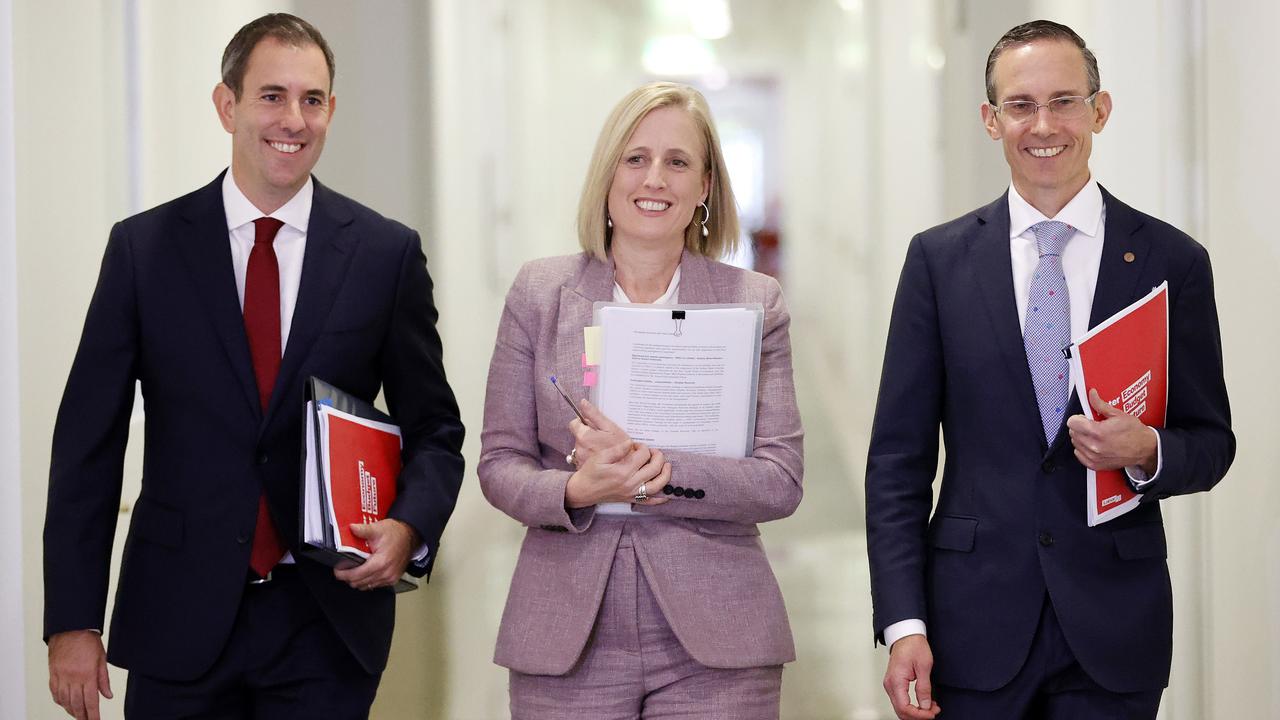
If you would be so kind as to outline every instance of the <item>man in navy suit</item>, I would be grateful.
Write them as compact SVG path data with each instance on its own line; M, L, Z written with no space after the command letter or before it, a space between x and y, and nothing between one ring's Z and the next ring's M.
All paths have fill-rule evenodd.
M1172 602L1159 500L1214 487L1235 456L1210 267L1206 250L1176 228L1124 205L1096 183L1088 167L1092 134L1103 130L1113 102L1100 87L1096 60L1075 31L1056 23L1037 21L1011 29L993 48L987 64L987 100L980 110L989 136L1001 142L1013 178L1008 192L993 203L914 237L908 250L893 310L865 480L875 639L891 646L884 686L899 718L1101 718L1155 718L1171 665ZM1169 394L1166 428L1154 429L1090 396L1103 421L1086 419L1073 395L1060 347L1168 280L1170 305ZM1091 529L1086 522L1086 469L1125 469L1142 502L1129 513ZM941 426L946 458L935 508L930 516Z
M229 43L213 99L220 121L233 138L231 168L205 187L114 226L56 423L45 533L45 636L49 644L50 688L56 702L77 718L97 718L100 695L111 697L105 662L130 670L124 711L129 718L366 718L388 655L394 619L393 584L405 570L421 577L429 571L461 483L463 426L443 369L432 290L418 234L325 187L312 177L334 109L332 53L317 29L297 17L273 13L244 26ZM388 519L354 528L375 549L367 562L353 569L333 570L298 556L299 474L305 379L314 375L371 402L381 389L404 435L403 468ZM122 558L107 653L101 643L111 553L135 383L140 383L146 418L143 475Z

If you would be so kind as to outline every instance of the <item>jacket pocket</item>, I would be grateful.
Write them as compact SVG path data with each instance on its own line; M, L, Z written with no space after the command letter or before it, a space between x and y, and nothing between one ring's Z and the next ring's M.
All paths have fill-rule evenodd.
M181 512L158 504L144 497L140 497L133 510L131 525L131 532L137 537L162 546L174 549L180 548L183 543L184 520Z
M1132 527L1114 531L1113 538L1118 555L1121 559L1128 560L1159 558L1167 558L1167 545L1163 525L1159 523L1147 523Z
M978 523L978 518L956 516L935 516L930 531L930 543L934 548L964 552L972 552L975 544L976 530Z

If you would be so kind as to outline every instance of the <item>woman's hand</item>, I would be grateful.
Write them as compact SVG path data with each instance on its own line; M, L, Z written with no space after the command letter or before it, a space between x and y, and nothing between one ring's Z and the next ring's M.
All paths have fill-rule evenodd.
M659 493L670 479L671 468L661 452L627 439L592 454L569 479L565 493L566 507L579 508L607 502L624 502L646 505L657 505L667 502L668 498L661 495L649 497L641 503L635 503L634 496L638 494L641 484L645 485L647 493Z
M575 445L572 456L580 468L596 454L609 447L631 442L631 439L623 429L612 421L586 399L581 399L578 404L579 410L590 425L584 424L575 417L569 424L569 428L575 439Z

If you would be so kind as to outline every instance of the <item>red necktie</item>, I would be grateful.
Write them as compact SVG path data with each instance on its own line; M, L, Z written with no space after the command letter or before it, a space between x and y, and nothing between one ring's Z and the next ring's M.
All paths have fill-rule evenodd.
M274 239L283 222L274 218L263 217L255 220L255 242L249 257L246 275L243 312L245 325L261 406L265 415L281 362L281 310L279 280L279 268L273 245ZM251 555L251 569L264 578L284 554L284 549L270 515L264 491L260 494L258 513Z

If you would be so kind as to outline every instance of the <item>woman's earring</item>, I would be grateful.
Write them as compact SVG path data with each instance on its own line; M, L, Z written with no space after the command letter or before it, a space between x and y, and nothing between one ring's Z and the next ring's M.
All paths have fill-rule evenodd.
M704 218L700 221L701 229L701 234L703 238L709 237L709 231L707 225L710 216L709 209L705 202L700 204L704 212Z

